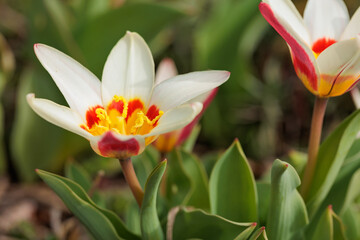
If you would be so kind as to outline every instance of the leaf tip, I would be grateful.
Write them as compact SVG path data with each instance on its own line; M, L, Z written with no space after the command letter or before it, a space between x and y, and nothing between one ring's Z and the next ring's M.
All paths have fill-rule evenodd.
M256 227L257 226L257 222L255 222L251 224L252 227Z
M265 230L265 226L262 226L261 229L263 232Z

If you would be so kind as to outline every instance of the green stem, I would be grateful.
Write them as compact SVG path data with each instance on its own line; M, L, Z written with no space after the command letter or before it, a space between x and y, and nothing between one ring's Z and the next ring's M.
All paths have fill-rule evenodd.
M128 158L124 159L119 159L122 169L124 176L136 200L139 206L140 207L141 207L144 195L144 193L140 184L137 177L132 164L131 158Z
M323 122L324 117L328 98L322 98L316 97L313 113L310 132L308 151L308 161L303 175L301 188L300 189L301 194L306 201L309 191L310 186L312 182L313 177L316 166L317 157L320 144L321 135Z

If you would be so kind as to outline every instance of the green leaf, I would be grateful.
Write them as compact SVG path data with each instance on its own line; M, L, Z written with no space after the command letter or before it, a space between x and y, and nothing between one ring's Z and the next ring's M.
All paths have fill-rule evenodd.
M256 227L257 225L257 223L254 223L251 225L237 236L234 240L247 240L250 236Z
M257 188L258 198L258 207L259 221L260 225L265 225L267 218L269 209L270 201L269 201L271 193L271 187L270 183L265 183L257 182L256 184Z
M126 226L135 233L137 234L141 234L140 221L140 211L139 207L135 201L131 201L127 207L126 209L125 216L126 222Z
M330 190L335 181L346 156L356 138L357 133L360 131L360 111L358 110L351 115L336 128L328 138L324 141L319 150L316 167L314 173L314 177L308 193L305 199L310 216L313 216Z
M234 142L220 158L215 165L211 174L209 185L211 213L221 216L234 221L257 221L257 192L254 177L250 167L238 140L235 140Z
M346 235L347 239L351 240L354 239L360 239L360 227L359 229L360 223L360 211L357 205L353 204L344 212L344 213L341 217L344 224L345 227L346 225Z
M265 227L260 227L262 228L257 229L257 231L255 231L249 240L255 240L259 239L268 240L265 229Z
M182 205L187 202L190 196L192 185L189 175L186 172L183 165L182 160L181 154L178 150L174 149L168 156L168 162L169 160L168 168L166 174L166 197L169 202L171 208L172 207L178 205Z
M136 174L141 185L144 188L145 185L148 177L151 172L152 172L154 168L158 163L160 159L160 155L159 153L155 148L150 145L149 147L148 145L142 154L132 157L132 161L134 165L135 171L136 169Z
M185 14L175 9L160 4L143 2L145 3L128 3L116 9L111 10L93 19L78 31L76 35L84 56L88 63L88 68L92 70L95 74L100 75L106 59L110 51L119 39L128 31L133 31L138 32L147 42L153 38L163 29L172 22L186 15Z
M152 173L150 174L145 187L144 198L142 203L140 215L141 227L142 239L145 240L147 239L152 240L154 239L159 240L164 239L164 235L162 231L161 225L157 213L156 204L157 194L161 179L164 173L166 168L167 163L166 159L157 165L154 169Z
M179 240L195 238L210 240L229 239L233 239L237 237L241 233L251 227L252 229L253 223L240 223L228 220L219 216L206 213L203 211L198 209L196 210L187 210L184 208L180 208L178 207L173 209L169 212L168 223L167 227L168 239Z
M292 239L293 236L300 235L303 227L305 227L308 222L308 218L306 208L304 202L296 188L300 185L300 179L295 169L291 165L276 159L272 166L271 175L271 189L270 206L268 216L267 225L268 235L270 239L279 239L283 240Z
M92 184L90 175L78 164L70 161L66 164L65 169L65 176L70 179L77 183L87 192L90 190Z
M196 125L192 130L191 133L186 140L182 145L182 149L188 152L192 152L197 139L200 133L201 128L200 125Z
M185 151L179 150L181 157L183 166L185 171L189 177L191 185L191 190L188 198L185 204L189 206L192 206L196 208L206 209L210 209L209 194L208 185L208 181L205 169L201 163L199 159L197 159L194 155L190 153Z
M317 239L339 240L344 240L346 239L344 233L344 227L342 223L340 218L333 212L331 205L325 209L325 210L316 226L315 232L312 234L310 234L308 239L319 240Z
M96 239L140 239L139 237L128 230L120 218L111 211L98 207L88 196L84 190L76 183L66 178L41 170L37 170L38 175L47 183L64 202L71 212L80 220Z

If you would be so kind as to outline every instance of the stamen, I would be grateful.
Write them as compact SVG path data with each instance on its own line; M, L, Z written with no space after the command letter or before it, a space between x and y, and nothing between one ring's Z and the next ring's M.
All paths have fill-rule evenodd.
M116 133L125 135L136 134L140 134L142 135L148 133L156 126L158 121L163 114L163 111L158 110L157 106L153 105L146 111L143 103L140 99L136 98L126 101L124 97L115 95L112 100L108 105L106 109L100 106L90 108L87 112L87 124L81 124L80 127L95 136L100 135L107 131L112 131Z

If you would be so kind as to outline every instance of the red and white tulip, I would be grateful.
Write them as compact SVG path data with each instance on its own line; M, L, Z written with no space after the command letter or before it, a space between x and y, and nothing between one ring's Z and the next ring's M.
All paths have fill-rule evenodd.
M229 77L230 73L226 71L209 71L195 72L176 76L158 84L154 84L154 63L150 50L143 39L136 33L127 32L125 36L117 43L110 53L105 64L101 83L97 77L75 60L53 48L42 44L34 44L34 50L39 60L52 77L68 103L69 107L62 106L48 100L36 98L32 93L27 95L28 103L36 113L49 122L75 133L89 140L93 150L104 157L125 158L140 154L146 146L155 140L158 135L184 127L194 119L202 109L202 102L187 103L192 99L215 88L226 81Z
M355 86L360 77L360 7L350 19L348 11L343 0L309 0L306 5L303 19L290 0L263 0L258 7L264 17L283 38L289 46L294 67L298 76L309 91L318 96L326 98L341 95L350 90Z

